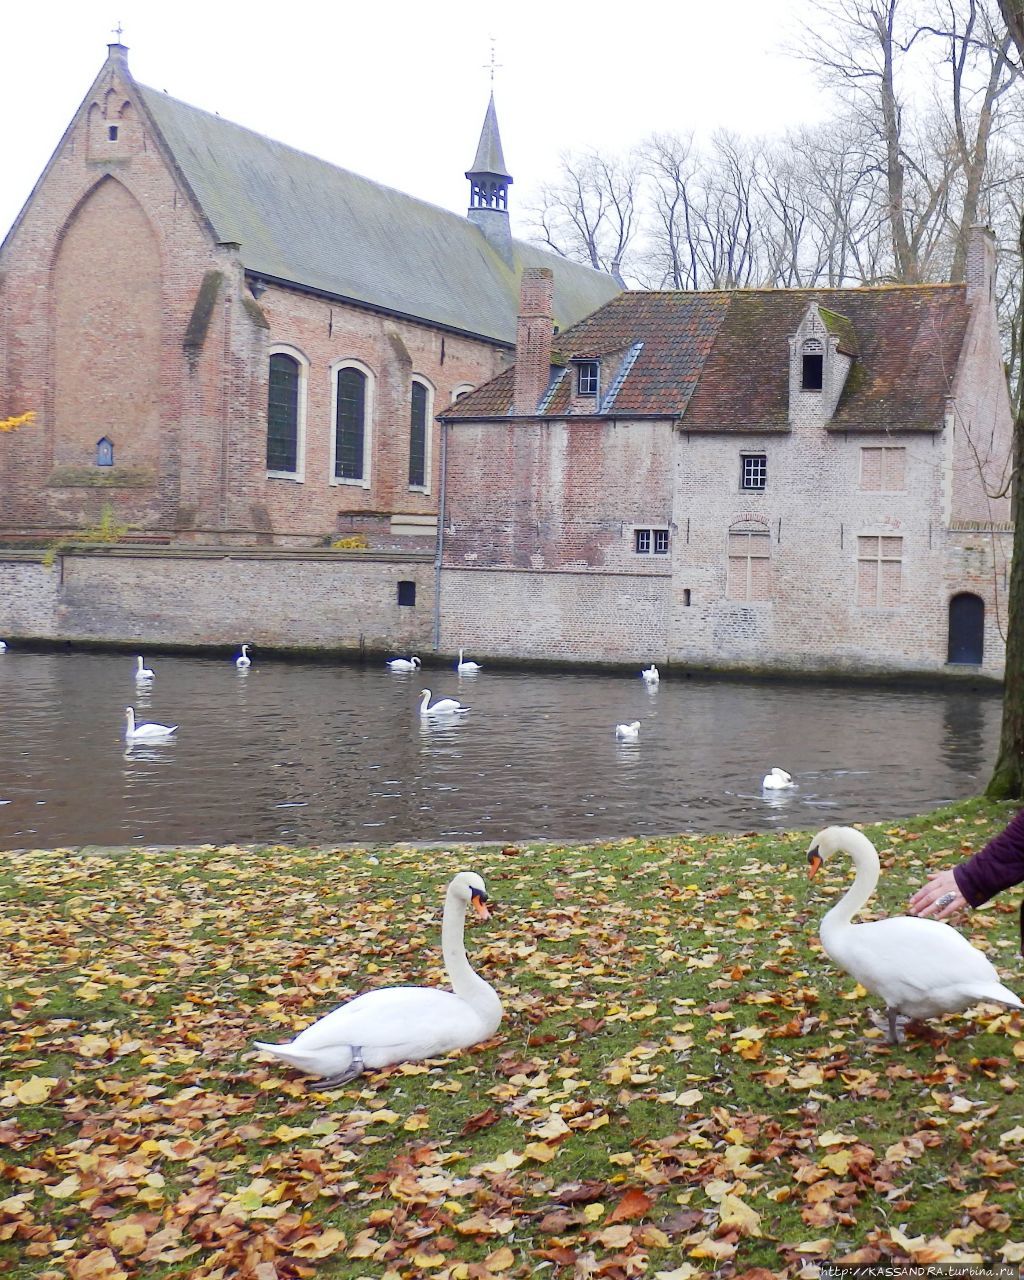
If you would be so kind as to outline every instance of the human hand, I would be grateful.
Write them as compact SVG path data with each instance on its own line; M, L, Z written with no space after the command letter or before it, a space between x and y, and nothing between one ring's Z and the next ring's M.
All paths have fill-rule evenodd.
M938 920L944 920L962 910L968 905L959 891L952 868L931 874L927 883L912 896L909 903L909 914L924 918L933 917Z

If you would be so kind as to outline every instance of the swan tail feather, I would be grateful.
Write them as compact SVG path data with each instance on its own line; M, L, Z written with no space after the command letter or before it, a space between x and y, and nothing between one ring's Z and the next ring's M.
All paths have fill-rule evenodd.
M254 1041L255 1047L308 1074L323 1076L332 1075L343 1075L355 1063L352 1047L344 1045L333 1046L329 1051L305 1049L293 1042L278 1044Z

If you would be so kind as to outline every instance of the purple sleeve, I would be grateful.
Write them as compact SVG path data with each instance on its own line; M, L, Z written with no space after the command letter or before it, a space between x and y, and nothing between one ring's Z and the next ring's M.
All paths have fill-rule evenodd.
M1024 881L1024 810L1021 810L1001 833L992 839L972 857L954 868L954 876L961 894L972 907L980 906L1005 888Z

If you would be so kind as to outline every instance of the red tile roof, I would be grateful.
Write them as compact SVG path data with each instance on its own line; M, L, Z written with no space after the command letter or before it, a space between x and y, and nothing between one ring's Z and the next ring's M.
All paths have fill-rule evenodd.
M831 312L829 328L840 337L840 348L856 356L831 424L832 429L936 429L941 427L970 312L961 285L881 286L840 290L743 290L724 292L624 292L555 340L560 359L618 353L641 341L643 345L606 414L617 417L651 415L677 418L684 430L785 430L789 425L789 343L811 302ZM506 416L511 408L513 373L509 369L444 413L450 419ZM544 415L559 416L565 397L555 394ZM609 386L616 369L602 371L602 383Z

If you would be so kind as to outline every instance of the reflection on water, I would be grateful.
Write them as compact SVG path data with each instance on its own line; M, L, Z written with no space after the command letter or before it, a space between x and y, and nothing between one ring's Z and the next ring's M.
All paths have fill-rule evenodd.
M982 790L995 757L1001 704L994 693L665 679L655 688L636 677L484 671L459 675L453 670L395 673L387 669L260 662L240 673L232 661L151 656L156 682L136 687L132 656L103 654L30 654L9 650L0 661L0 848L63 844L258 841L312 842L465 839L592 838L620 833L786 829L908 815ZM125 745L122 728L128 703L141 719L181 725L175 740ZM465 715L421 718L418 695L429 684L435 698L456 697L470 709ZM776 764L790 771L798 785L793 791L762 791L761 777ZM641 721L638 740L616 740L615 724Z

